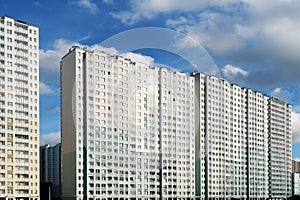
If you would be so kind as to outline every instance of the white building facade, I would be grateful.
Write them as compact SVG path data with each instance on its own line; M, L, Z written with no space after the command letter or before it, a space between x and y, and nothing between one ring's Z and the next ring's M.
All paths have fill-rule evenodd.
M292 110L291 106L284 103L274 98L269 98L268 105L269 103L269 144L269 155L270 159L269 166L269 183L270 197L275 198L284 198L292 196L292 183L291 185L292 177L292 163L291 146L292 142L291 127L291 114Z
M196 99L196 125L195 136L196 148L195 146L196 169L195 174L196 178L196 197L202 199L206 198L213 199L220 198L255 199L278 198L287 198L291 196L291 130L290 126L291 114L291 106L278 100L255 91L237 86L217 77L201 74L194 74L195 79Z
M134 62L129 59L103 52L92 51L79 47L72 47L67 55L63 57L61 62L62 126L62 199L104 199L119 198L156 199L229 198L248 199L282 198L290 196L291 151L291 131L290 127L291 107L285 103L251 90L237 86L217 77L200 73L190 75L165 68L152 67L144 64ZM278 138L275 134L276 130L280 132L281 139L285 143L276 144ZM286 157L277 155L280 150ZM276 193L279 185L283 187ZM278 164L284 168L278 170ZM280 120L280 126L276 120Z
M0 136L0 194L0 198L12 200L15 199L39 199L39 32L38 27L28 24L25 22L6 17L0 17Z
M193 78L185 74L140 64L119 56L112 55L102 52L90 51L75 46L62 60L61 65L62 87L62 158L63 167L62 172L62 198L67 199L94 199L127 198L133 197L144 199L148 198L157 199L168 197L174 198L181 197L192 197L194 193L194 132L193 109L194 99ZM173 85L180 80L181 85Z
M164 68L159 68L159 102L160 108L159 117L160 129L159 136L160 134L161 174L161 198L166 199L189 198L194 197L195 189L195 178L194 174L195 158L194 129L195 131L194 121L195 117L194 98L194 78L186 74L174 71Z

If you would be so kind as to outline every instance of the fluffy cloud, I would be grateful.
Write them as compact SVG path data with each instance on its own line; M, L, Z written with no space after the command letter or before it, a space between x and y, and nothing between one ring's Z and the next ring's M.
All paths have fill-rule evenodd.
M293 143L297 143L300 142L300 113L292 112L292 129L293 139Z
M147 65L152 65L154 62L154 58L152 57L139 54L130 52L122 54L123 57L131 59L133 61L146 64Z
M271 91L269 95L279 99L280 100L287 102L290 102L293 95L290 91L284 89L279 87L276 88L272 91Z
M40 142L40 146L47 144L48 144L52 146L56 144L61 142L61 136L60 132L50 132L52 133L42 134L41 133Z
M238 67L228 64L226 65L225 65L223 69L223 73L226 78L230 78L235 77L240 75L243 76L247 76L248 74L248 72Z
M40 63L41 68L43 68L50 71L59 72L60 58L61 60L62 56L66 54L71 47L75 45L80 45L77 43L62 39L59 39L54 42L53 49L45 50L41 50L39 51Z
M120 19L123 23L132 24L144 19L153 19L163 13L162 19L166 20L166 26L184 33L201 43L205 48L209 50L214 58L218 60L226 58L234 65L246 65L252 67L246 70L250 73L244 81L250 87L254 86L267 87L276 84L290 83L295 84L299 84L300 66L299 68L300 58L297 52L300 52L300 28L299 24L300 12L300 1L296 0L277 0L271 1L242 0L236 1L232 0L218 1L214 0L194 1L166 0L168 1L152 0L147 1L141 0L131 0L129 6L130 10L125 10L111 14L116 18ZM188 42L188 40L182 40L182 42ZM180 13L180 18L176 16Z
M40 77L41 81L47 83L54 83L59 81L60 77L59 78L60 61L63 55L64 56L68 51L68 49L77 44L63 39L59 39L54 42L53 48L48 50L41 50L39 51L40 63L41 70Z
M238 67L228 64L224 66L222 70L222 73L225 78L230 81L237 84L243 84L244 80L248 75L250 73Z
M131 25L145 18L148 19L152 19L157 15L161 13L180 12L189 12L198 11L212 5L218 5L223 6L230 2L234 2L234 0L225 0L221 1L215 0L200 0L202 1L188 0L183 1L181 0L163 0L165 1L157 0L131 0L130 3L131 11L123 11L115 13L112 13L112 16L118 19L123 23Z
M74 4L91 12L91 14L95 14L99 12L99 9L95 3L94 3L90 0L79 0L75 2L74 3Z

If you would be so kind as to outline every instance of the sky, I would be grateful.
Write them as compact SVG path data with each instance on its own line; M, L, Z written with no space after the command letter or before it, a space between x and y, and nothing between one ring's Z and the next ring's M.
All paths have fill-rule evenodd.
M0 16L7 16L34 24L40 28L40 79L41 145L46 143L53 144L60 142L60 100L59 63L62 56L66 54L72 45L81 45L100 50L104 40L121 33L139 28L152 27L164 28L186 36L181 42L179 47L191 45L187 37L198 43L214 62L221 76L233 83L270 95L289 103L293 106L292 118L293 138L293 158L300 158L300 36L300 1L296 0L221 0L130 0L126 1L106 0L1 0L0 9ZM175 53L159 49L135 49L134 54L124 53L124 56L129 56L146 63L157 63L183 70L188 63ZM118 53L118 49L110 48L105 50Z

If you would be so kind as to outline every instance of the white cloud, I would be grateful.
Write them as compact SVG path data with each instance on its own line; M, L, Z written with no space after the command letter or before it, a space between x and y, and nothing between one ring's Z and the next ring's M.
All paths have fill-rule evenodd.
M276 87L278 88L276 88L272 91L269 93L269 95L274 97L282 101L286 102L290 102L293 95L291 92L282 88Z
M122 54L123 57L131 59L132 61L142 63L148 65L152 65L154 62L154 58L149 56L142 55L137 53L127 52L129 53L126 53Z
M204 11L197 15L186 17L181 17L177 19L170 19L166 21L166 26L168 27L184 33L188 36L199 42L200 44L218 54L225 54L228 52L237 51L243 47L243 43L241 41L241 37L237 37L237 36L233 31L235 27L234 23L228 23L233 22L239 17L233 16L224 16L224 14L212 11Z
M262 87L289 82L299 84L299 78L300 70L299 66L300 60L299 54L300 50L300 28L299 24L300 12L300 1L296 0L276 0L272 1L250 0L226 0L222 1L212 0L194 1L168 0L164 1L158 0L132 0L129 5L130 9L111 14L122 21L123 23L132 24L144 19L153 19L163 13L162 19L169 17L165 22L166 26L184 33L196 40L207 49L211 51L215 58L218 57L230 59L232 63L245 63L249 66L256 67L256 69L247 69L247 71L252 72L244 82L249 85L252 84L257 84ZM182 40L183 46L187 46L190 40ZM173 17L179 14L180 12L180 17Z
M187 25L191 23L191 21L186 17L180 16L182 17L180 17L177 19L168 19L166 22L166 26L169 27L179 27L183 25Z
M109 47L109 48L101 46L100 44L95 44L88 47L88 48L92 50L98 51L102 52L100 51L103 51L107 53L109 53L113 55L119 54L117 50L113 47ZM82 46L81 44L80 46Z
M252 65L253 69L247 68L247 71L252 72L244 82L248 85L253 84L261 87L285 83L294 83L299 84L299 78L300 70L299 66L300 60L299 54L300 50L300 28L299 24L300 12L300 1L294 0L285 1L277 0L271 2L266 1L241 0L233 2L227 1L221 6L214 1L210 5L219 6L216 10L207 7L199 11L200 14L191 14L187 13L178 18L173 19L172 17L166 21L166 25L169 27L185 33L189 36L198 41L206 48L208 48L214 55L214 57L218 57L230 59L232 63L246 63L247 67ZM243 14L234 14L235 11Z
M215 0L200 0L202 1L188 0L183 1L181 0L150 0L144 1L146 0L131 0L130 3L131 11L123 11L115 13L112 13L112 16L118 19L123 23L131 25L145 18L150 20L160 13L183 12L188 12L199 11L212 5L216 5L223 6L230 2L234 2L234 0L225 0L221 1Z
M242 76L244 77L248 75L248 72L238 67L228 64L224 66L222 70L223 74L225 77L226 78L230 79L231 80L237 77L238 76Z
M41 95L51 95L55 94L55 91L49 86L42 82L40 82L39 86L39 90Z
M41 68L44 68L50 71L54 71L59 72L60 61L62 57L63 56L67 53L69 49L73 46L80 45L77 43L73 42L63 39L58 39L54 42L53 49L45 50L41 50L39 51L40 63Z
M95 14L99 12L99 9L95 3L94 3L90 0L79 0L75 2L76 5L83 8L88 10L93 14Z
M40 66L43 68L47 68L49 70L54 71L58 71L59 69L59 62L61 54L58 52L54 50L49 50L43 51L45 50L40 50L39 52L40 62Z
M56 144L61 142L61 136L60 132L50 132L52 133L42 134L41 133L40 142L40 146L42 146L46 144L48 144L52 146Z
M112 17L113 17L119 20L123 23L126 24L131 25L135 23L140 20L141 16L137 13L132 13L128 11L120 11L122 12L114 13L110 13Z
M130 2L131 10L129 11L122 11L115 13L110 14L114 17L114 18L119 19L122 23L131 25L139 21L144 18L149 19L151 19L160 13L166 12L181 11L185 12L198 10L203 8L208 5L208 1L200 1L188 0L184 1L180 0L163 0L165 1L157 0L146 0L148 1L140 0L133 0Z
M292 112L292 129L293 139L293 143L297 143L300 142L300 113Z

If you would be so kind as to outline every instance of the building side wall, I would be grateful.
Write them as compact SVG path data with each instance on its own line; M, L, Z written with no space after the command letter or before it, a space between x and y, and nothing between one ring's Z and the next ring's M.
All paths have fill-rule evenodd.
M76 194L76 186L77 182L76 177L76 126L73 117L73 109L76 104L76 102L73 97L76 95L76 89L74 92L74 88L76 69L76 51L72 51L63 58L61 62L61 135L62 144L61 149L62 169L61 173L62 185L62 199L72 199Z

